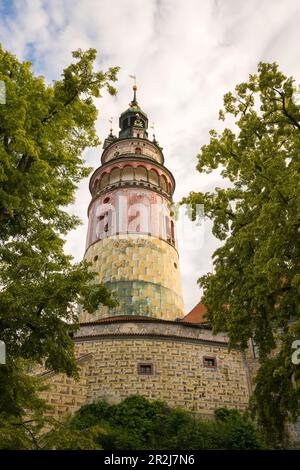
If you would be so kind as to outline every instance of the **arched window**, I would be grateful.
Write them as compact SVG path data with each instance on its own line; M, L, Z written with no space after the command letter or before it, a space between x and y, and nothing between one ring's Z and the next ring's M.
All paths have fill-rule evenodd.
M146 168L140 166L135 169L135 179L138 181L147 181L147 172Z
M121 179L124 181L132 181L134 178L134 171L132 167L128 166L126 168L125 166L122 172Z
M139 155L143 152L142 151L140 147L136 147L135 150L135 154Z
M98 188L99 179L96 179L93 186L93 191L97 190Z
M159 178L157 172L155 170L151 169L148 174L149 182L153 184L158 186L159 182L158 183Z
M162 190L167 191L167 181L165 176L163 175L161 175L160 178L160 185L161 189L164 189Z
M109 180L109 176L108 173L104 173L102 176L101 180L100 181L100 189L101 189L108 185Z
M120 181L120 170L119 168L116 168L112 169L112 170L110 174L110 184L116 183L116 182Z

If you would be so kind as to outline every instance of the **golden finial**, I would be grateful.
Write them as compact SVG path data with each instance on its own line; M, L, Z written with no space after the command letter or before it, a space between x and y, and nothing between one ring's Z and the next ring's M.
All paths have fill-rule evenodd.
M136 76L134 75L129 75L130 78L134 80L133 90L134 92L134 96L132 101L130 105L132 106L137 105L136 93L137 89L136 80Z

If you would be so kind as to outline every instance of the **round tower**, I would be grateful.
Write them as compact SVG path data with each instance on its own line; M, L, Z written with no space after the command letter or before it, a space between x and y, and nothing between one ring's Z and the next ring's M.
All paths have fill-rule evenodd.
M148 137L148 116L139 106L136 97L136 86L133 86L134 95L129 107L119 118L119 137L114 136L111 129L109 136L104 141L101 164L92 175L90 181L91 202L88 209L89 222L85 255L85 259L92 263L93 269L98 273L99 281L116 293L119 304L116 308L111 309L101 306L95 315L91 316L83 312L80 317L82 322L93 321L97 318L125 315L143 315L168 320L173 320L184 317L178 254L172 205L172 197L175 187L174 175L164 166L164 158L162 150L154 136L152 142Z

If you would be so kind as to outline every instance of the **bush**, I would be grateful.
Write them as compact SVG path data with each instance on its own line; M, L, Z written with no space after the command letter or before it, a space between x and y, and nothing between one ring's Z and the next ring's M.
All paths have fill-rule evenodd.
M253 423L239 412L236 410L230 410L225 408L221 408L215 411L216 422L214 424L217 428L217 432L219 436L219 448L238 450L261 449L262 447L262 443L255 428Z
M261 449L263 446L253 423L238 411L222 408L215 411L215 420L207 421L193 416L188 412L178 408L172 409L161 401L150 401L141 396L134 395L127 398L117 405L110 405L103 401L84 406L74 414L70 421L70 425L75 430L85 430L86 435L92 434L96 446L105 450L196 450L215 449Z

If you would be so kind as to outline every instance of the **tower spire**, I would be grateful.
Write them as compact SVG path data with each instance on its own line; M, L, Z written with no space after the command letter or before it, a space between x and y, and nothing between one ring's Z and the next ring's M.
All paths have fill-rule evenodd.
M129 108L120 115L119 122L120 127L119 138L135 137L138 138L148 139L148 120L147 115L140 107L137 101L137 94L136 75L128 75L134 81L133 88L133 99L129 104Z
M110 131L108 135L104 141L103 148L105 148L109 145L115 140L118 138L113 134L113 117L110 117L108 120L108 121L110 124Z
M136 94L137 90L136 80L136 76L134 75L129 75L130 78L134 80L133 90L134 92L133 99L130 104L131 107L135 106L139 106L138 105Z

